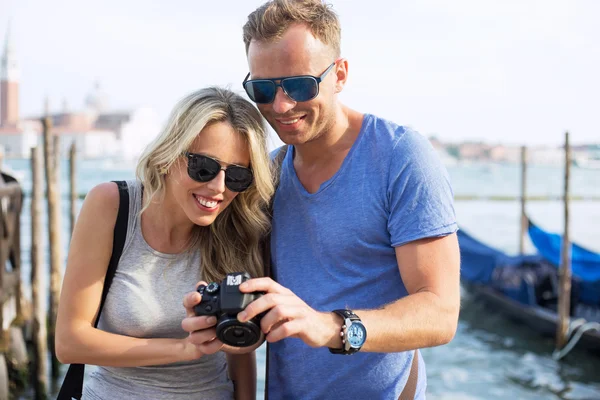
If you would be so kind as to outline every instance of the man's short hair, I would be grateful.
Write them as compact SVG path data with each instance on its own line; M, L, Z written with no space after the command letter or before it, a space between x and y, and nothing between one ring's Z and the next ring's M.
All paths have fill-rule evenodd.
M303 24L310 28L313 35L322 42L331 47L336 58L340 56L341 50L341 29L338 17L330 5L321 0L270 0L258 8L248 16L248 20L243 28L243 38L247 54L251 40L260 41L268 41L280 39L288 28L294 24Z

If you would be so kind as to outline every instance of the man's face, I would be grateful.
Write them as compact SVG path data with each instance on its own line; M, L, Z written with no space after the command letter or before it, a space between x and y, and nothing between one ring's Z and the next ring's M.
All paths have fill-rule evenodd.
M267 42L251 41L248 51L248 58L250 73L250 79L264 79L304 75L321 76L334 60L333 51L319 40L314 37L308 28L303 25L292 25L280 40ZM338 80L336 63L319 85L319 94L312 100L301 102L296 102L285 94L279 86L274 100L271 104L256 104L260 111L279 136L282 141L287 144L298 145L312 141L328 131L334 123L335 117L335 99L336 89L341 87Z

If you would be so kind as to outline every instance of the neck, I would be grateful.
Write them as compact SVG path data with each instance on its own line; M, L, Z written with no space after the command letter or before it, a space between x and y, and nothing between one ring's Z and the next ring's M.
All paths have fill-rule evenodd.
M185 250L190 244L195 226L183 212L177 204L166 195L163 200L155 199L142 214L141 221L142 234L149 245L156 250L165 253L179 253Z
M296 154L296 160L304 164L313 164L322 163L327 161L333 159L335 155L350 149L359 133L362 121L362 114L343 105L339 104L335 111L334 117L331 123L324 128L315 139L303 144L295 146Z

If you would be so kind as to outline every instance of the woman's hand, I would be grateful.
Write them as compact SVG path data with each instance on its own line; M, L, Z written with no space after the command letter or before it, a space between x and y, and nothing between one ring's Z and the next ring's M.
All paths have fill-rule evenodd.
M197 292L192 292L185 295L183 302L186 312L187 317L182 322L182 328L188 333L188 337L185 339L188 344L195 346L197 350L203 354L212 354L221 350L224 345L221 341L217 339L215 327L217 321L215 316L196 316L193 307L200 303L202 296ZM206 283L201 281L196 286L202 284L206 285Z

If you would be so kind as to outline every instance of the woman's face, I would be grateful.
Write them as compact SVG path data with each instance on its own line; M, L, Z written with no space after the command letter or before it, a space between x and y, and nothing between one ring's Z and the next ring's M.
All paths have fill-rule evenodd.
M225 184L225 171L221 170L214 179L206 182L199 182L191 178L188 174L188 159L182 155L173 166L166 177L166 187L167 195L172 197L192 223L202 226L207 226L213 223L216 218L231 202L239 194L227 188ZM233 165L248 167L250 163L250 155L248 146L242 135L237 133L228 122L216 122L205 127L199 134L187 152L207 156L218 161L223 169Z

